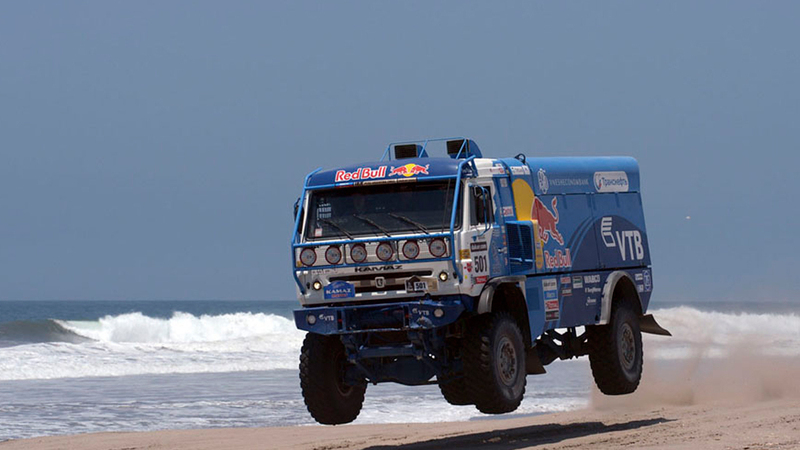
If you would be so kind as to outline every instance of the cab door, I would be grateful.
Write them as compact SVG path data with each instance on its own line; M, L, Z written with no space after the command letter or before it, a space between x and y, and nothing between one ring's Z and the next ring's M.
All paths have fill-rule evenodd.
M498 220L499 216L497 192L493 180L488 180L469 183L466 198L467 208L467 225L462 248L470 251L462 253L462 263L466 275L465 282L472 295L478 295L485 285L491 278L507 274L507 247L503 241L505 237L503 228ZM463 257L469 254L469 261Z

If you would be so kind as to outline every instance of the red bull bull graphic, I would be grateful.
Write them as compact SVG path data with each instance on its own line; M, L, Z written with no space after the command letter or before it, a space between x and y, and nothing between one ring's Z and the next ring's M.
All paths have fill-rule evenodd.
M402 166L396 167L392 167L388 175L389 176L399 176L410 177L422 174L423 175L428 175L429 165L422 166L414 163L410 163Z
M559 221L559 216L557 208L557 198L553 197L552 203L553 213L551 213L539 198L535 198L532 210L532 216L538 219L539 236L542 243L546 244L551 237L561 245L564 245L564 240L557 228Z
M342 170L337 171L335 177L335 182L337 183L349 181L357 181L382 178L386 177L387 167L383 166L376 169L365 167L359 168L353 172Z

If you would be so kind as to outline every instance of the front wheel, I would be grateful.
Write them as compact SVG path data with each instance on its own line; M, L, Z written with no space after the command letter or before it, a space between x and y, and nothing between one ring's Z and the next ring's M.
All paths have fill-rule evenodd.
M489 414L501 414L516 410L523 399L526 381L524 341L518 325L511 315L504 312L474 318L469 325L464 351L465 381L468 393L479 411Z
M587 327L589 358L592 371L595 382L600 391L607 395L620 395L632 393L637 389L642 375L643 361L642 341L638 318L628 302L615 303L610 323L602 326Z
M344 377L347 364L345 350L340 339L335 336L327 336L311 333L307 333L302 347L300 359L300 378L303 397L308 410L318 423L332 425L349 423L356 419L361 410L366 389L366 382L350 385L345 383Z

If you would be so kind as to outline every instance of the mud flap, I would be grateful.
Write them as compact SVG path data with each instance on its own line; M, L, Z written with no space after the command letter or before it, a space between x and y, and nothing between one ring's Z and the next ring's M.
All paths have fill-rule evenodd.
M540 360L536 347L531 347L526 352L526 373L530 375L531 374L545 374L546 371Z
M652 314L648 314L640 317L639 320L640 329L642 333L647 333L666 336L672 336L670 332L659 325L654 318Z

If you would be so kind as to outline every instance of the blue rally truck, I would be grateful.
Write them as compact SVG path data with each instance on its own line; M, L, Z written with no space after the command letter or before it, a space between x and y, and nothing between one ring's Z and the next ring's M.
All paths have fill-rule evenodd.
M641 332L670 335L646 313L653 287L651 261L644 220L637 161L628 157L536 157L484 158L474 140L461 138L390 144L380 161L314 171L306 177L301 198L296 202L292 260L301 308L293 312L297 327L308 332L299 358L302 393L309 412L321 424L341 424L353 421L360 412L368 383L395 382L407 385L438 384L445 399L454 405L475 405L480 412L497 414L514 411L522 401L528 374L545 374L544 367L555 360L588 355L595 383L605 395L633 393L640 382L643 358ZM441 157L429 156L438 145Z

